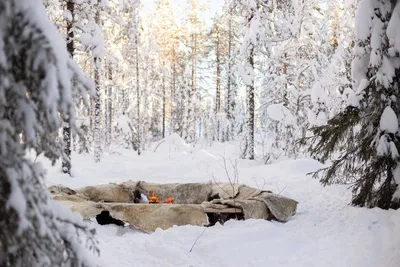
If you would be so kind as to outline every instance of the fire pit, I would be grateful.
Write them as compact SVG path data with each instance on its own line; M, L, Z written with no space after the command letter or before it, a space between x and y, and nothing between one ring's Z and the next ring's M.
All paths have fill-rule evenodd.
M151 191L150 193L149 191L149 195L148 197L146 196L147 199L149 204L161 204L161 201L159 197L156 193ZM168 204L174 204L174 198L175 197L171 196L163 203ZM142 193L141 195L143 195Z
M78 212L85 218L91 218L106 210L115 218L125 221L145 231L151 232L158 228L167 229L175 225L189 225L210 226L218 222L222 223L230 219L264 219L285 222L296 212L297 201L270 192L249 187L245 185L224 183L219 184L211 183L162 184L129 181L124 183L90 186L74 190L60 185L49 188L55 200L62 202L72 210ZM145 203L146 197L149 202Z

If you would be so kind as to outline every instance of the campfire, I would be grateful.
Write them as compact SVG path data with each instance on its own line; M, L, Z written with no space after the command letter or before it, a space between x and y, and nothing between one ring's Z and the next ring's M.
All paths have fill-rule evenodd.
M267 191L263 191L243 185L226 183L218 184L201 183L175 184L160 184L141 182L130 181L120 184L107 184L95 186L90 186L73 190L61 185L56 185L49 187L54 200L64 204L72 210L79 213L85 218L100 217L96 219L99 224L116 224L122 226L127 222L132 226L148 232L154 232L158 227L165 230L174 226L192 225L203 226L214 226L218 221L221 225L230 219L240 220L247 219L257 219L276 220L280 222L286 222L295 214L298 202L292 199ZM232 194L228 191L234 186Z
M151 191L150 190L148 199L150 204L160 204L161 202L160 198L159 197L155 192ZM166 200L165 204L174 204L174 198L175 197L171 196Z
M170 196L165 203L168 204L174 204L174 197L172 196Z
M150 191L148 199L149 199L149 203L152 204L156 204L160 203L160 199L157 194L151 191Z

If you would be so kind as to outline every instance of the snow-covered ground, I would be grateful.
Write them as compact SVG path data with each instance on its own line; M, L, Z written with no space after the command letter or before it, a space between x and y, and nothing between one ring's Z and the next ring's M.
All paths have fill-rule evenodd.
M237 143L223 144L215 143L212 147L198 146L193 149L176 136L171 136L154 151L157 144L146 150L141 156L137 156L133 151L123 150L116 154L104 154L100 164L95 164L91 156L73 154L74 179L60 174L60 163L53 167L44 162L49 171L47 177L47 184L62 184L74 188L97 184L135 180L164 183L173 182L205 182L215 179L222 182L228 182L222 163L224 156L228 163L237 161L239 173L239 182L250 186L272 190L299 201L298 212L290 221L285 224L260 220L230 221L225 224L207 228L191 226L175 227L165 231L159 229L153 234L127 233L121 235L115 226L104 227L93 224L97 229L101 255L97 260L99 265L121 267L125 266L190 267L204 267L287 266L323 267L327 266L344 267L400 267L400 211L358 208L349 206L351 193L346 186L338 186L322 187L318 182L305 174L321 167L320 163L310 159L284 160L268 165L256 161L238 160L239 148ZM192 251L189 252L196 238L202 234Z

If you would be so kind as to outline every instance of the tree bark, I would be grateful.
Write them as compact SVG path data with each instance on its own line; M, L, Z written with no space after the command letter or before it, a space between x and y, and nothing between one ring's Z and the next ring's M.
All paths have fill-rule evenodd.
M108 65L108 73L109 85L107 93L107 116L106 120L107 120L106 140L106 144L107 148L110 148L111 143L112 139L112 93L113 90L112 85L112 65L110 62Z
M228 123L228 127L226 130L226 134L225 138L227 142L233 138L234 122L233 114L235 106L234 99L233 89L231 85L232 83L231 79L232 75L232 37L233 39L232 32L232 7L229 12L228 29L228 63L227 76L226 101L226 116Z
M163 73L162 80L162 115L162 138L165 138L166 132L166 94L165 77Z
M94 128L94 159L95 163L99 163L101 159L101 131L100 127L101 119L101 107L100 98L101 94L100 89L100 72L99 68L101 63L101 59L96 54L94 57L94 73L95 93L96 91L95 100L94 111L95 115ZM100 25L100 12L98 4L95 16L95 21L97 25Z
M254 148L254 114L255 110L254 97L254 77L252 77L251 82L247 86L247 158L253 161L255 157ZM250 42L248 46L249 52L247 60L250 67L252 74L250 75L254 75L254 43ZM254 12L253 10L248 19L248 23L250 24L254 16Z
M195 141L196 132L195 117L195 110L196 101L194 101L196 97L197 92L196 85L196 79L197 57L197 35L195 32L192 37L192 65L191 86L191 91L189 95L188 119L187 123L188 127L188 141L192 143L196 142Z
M216 51L216 89L215 110L215 115L217 122L217 140L220 141L220 120L218 116L221 110L221 92L220 88L221 80L221 72L220 47L220 43L219 28L217 27Z
M141 126L140 105L140 86L139 81L140 83L139 68L139 49L138 44L139 46L138 33L138 27L136 27L135 40L135 50L136 60L135 65L136 71L137 97L137 101L136 105L137 111L136 109L137 115L137 149L138 155L141 155ZM138 20L137 13L135 19ZM138 23L137 20L136 23Z
M254 78L249 86L248 84L247 86L247 90L248 110L247 108L248 114L248 119L247 123L248 133L247 137L248 147L248 159L253 160L254 160L255 157L254 152L254 120L255 114L254 93ZM251 47L249 56L248 61L253 71L254 71L254 47Z
M64 152L64 156L62 160L62 172L71 175L71 137L70 118L66 117L63 122L63 134ZM74 52L74 33L73 29L74 7L74 2L68 0L67 5L67 9L70 13L72 18L71 21L67 21L67 49L72 59Z
M171 111L171 127L172 132L176 132L174 131L178 130L176 126L178 122L177 110L176 103L176 78L177 74L176 67L177 56L174 48L172 71L172 80L171 97L170 101Z

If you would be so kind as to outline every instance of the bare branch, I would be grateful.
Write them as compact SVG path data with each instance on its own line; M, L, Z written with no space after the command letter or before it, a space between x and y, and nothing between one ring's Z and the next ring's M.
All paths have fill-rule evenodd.
M189 252L190 253L191 253L199 238L203 235L207 228L204 228L204 229L201 234L197 237L192 246Z

